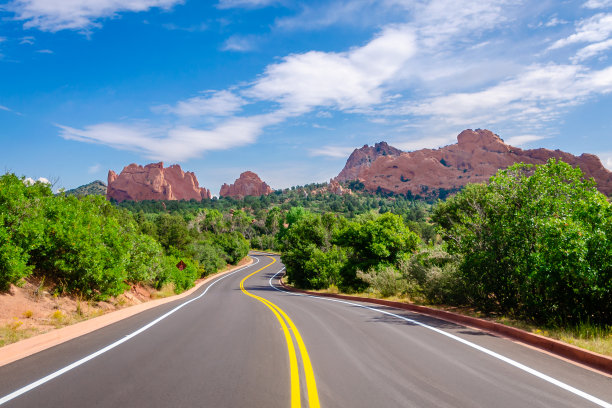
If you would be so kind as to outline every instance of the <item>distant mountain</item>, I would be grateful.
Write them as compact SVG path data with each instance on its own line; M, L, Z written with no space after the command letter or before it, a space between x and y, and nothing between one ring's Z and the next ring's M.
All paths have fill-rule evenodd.
M238 179L231 185L225 184L222 185L219 195L222 197L231 197L242 198L246 196L258 196L271 194L274 191L264 182L260 178L256 173L249 171L241 173Z
M69 190L64 193L67 195L84 196L91 195L106 195L107 191L107 186L103 181L97 180L88 184Z
M354 151L348 159L345 167L336 179L343 182L358 180L367 191L389 193L418 195L424 197L436 196L458 190L466 184L485 182L498 171L519 162L534 164L544 164L549 158L557 158L573 166L579 166L586 176L594 178L600 191L608 196L612 195L612 173L605 168L598 157L592 154L584 154L577 156L559 150L539 149L524 150L505 144L499 136L488 130L482 129L473 130L469 129L460 133L457 138L457 143L437 149L423 149L411 152L402 152L382 142L373 147L365 146Z
M118 176L114 171L109 170L107 196L119 202L127 200L133 201L154 200L195 200L210 199L211 195L209 190L200 186L194 172L184 172L179 165L172 165L165 169L162 162L142 166L135 164L127 165Z

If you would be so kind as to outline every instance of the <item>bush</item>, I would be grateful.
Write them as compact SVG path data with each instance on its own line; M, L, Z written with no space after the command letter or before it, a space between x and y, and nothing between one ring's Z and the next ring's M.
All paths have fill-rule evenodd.
M157 284L158 289L168 282L173 282L175 293L180 293L194 286L194 282L200 277L197 264L187 257L182 256L180 253L175 253L164 257L163 266L163 271ZM186 264L185 269L181 271L177 268L177 264L182 261Z
M79 198L70 195L69 197L48 197L43 203L46 225L43 244L30 252L33 264L61 284L69 292L78 292L86 297L105 297L109 295L117 295L125 290L127 277L126 268L130 259L130 251L134 234L132 225L121 224L117 219L110 216L104 216L105 212L112 214L116 210L102 196L91 196Z
M598 324L608 324L612 319L612 208L606 197L597 191L593 180L585 180L582 172L562 162L551 159L546 165L536 166L518 164L497 173L487 185L469 185L460 193L446 202L438 204L434 210L433 218L441 227L441 234L448 244L449 252L462 256L460 273L476 306L486 311L496 311L551 324L568 322L573 323L588 321Z
M215 235L213 239L215 244L219 246L223 250L227 263L234 265L236 264L247 255L250 248L249 241L245 239L243 235L236 231L228 233Z
M389 297L405 293L407 290L407 280L403 278L393 266L387 265L376 268L371 268L366 274L362 271L357 271L357 277L367 283L370 288L384 297Z
M407 292L412 298L431 303L460 305L468 303L467 289L459 271L460 257L447 253L443 248L439 247L425 248L408 260L400 262L400 273L407 283Z
M30 262L30 251L43 244L45 224L40 204L41 200L52 196L51 190L47 184L38 182L31 185L26 185L24 178L19 178L13 174L6 174L0 177L0 290L6 290L10 284L16 284L19 280L32 274L34 267Z
M199 262L204 271L204 275L208 275L216 272L226 265L225 254L221 248L213 244L209 241L201 241L192 246L191 250L193 254L193 258Z
M164 258L163 249L158 242L148 235L137 235L135 234L132 239L132 247L129 253L129 260L126 266L127 274L127 280L130 282L140 282L154 285L163 274L163 268Z

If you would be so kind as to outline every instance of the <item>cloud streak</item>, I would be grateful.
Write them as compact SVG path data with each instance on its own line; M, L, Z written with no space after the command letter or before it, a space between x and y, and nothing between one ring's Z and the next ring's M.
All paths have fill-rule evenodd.
M183 0L60 0L14 0L6 6L7 10L15 14L14 19L24 21L24 28L36 28L42 31L56 32L63 30L80 30L84 31L101 26L99 19L112 17L121 12L142 12L154 8L168 9L183 2Z

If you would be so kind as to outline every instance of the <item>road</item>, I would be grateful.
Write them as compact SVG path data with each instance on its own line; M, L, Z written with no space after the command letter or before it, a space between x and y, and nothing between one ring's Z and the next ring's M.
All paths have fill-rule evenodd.
M5 407L295 407L607 407L612 407L612 378L590 371L536 350L475 330L401 310L288 293L279 288L277 279L284 269L278 257L256 256L254 264L213 281L188 298L163 305L0 368L0 406Z

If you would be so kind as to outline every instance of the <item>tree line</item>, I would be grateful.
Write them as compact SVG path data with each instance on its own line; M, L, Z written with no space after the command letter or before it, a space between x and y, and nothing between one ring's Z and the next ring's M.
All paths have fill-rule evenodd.
M13 174L8 173L0 177L0 290L7 290L10 284L20 285L31 276L43 277L61 293L74 293L87 298L103 299L121 293L133 283L146 283L159 288L167 283L172 283L177 293L192 286L197 278L217 271L228 263L235 264L247 254L250 243L236 231L211 232L201 229L199 225L191 224L181 215L159 214L149 217L116 207L100 196L77 197L53 194L49 184L38 182L31 184ZM176 266L181 260L185 265L182 270Z

